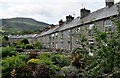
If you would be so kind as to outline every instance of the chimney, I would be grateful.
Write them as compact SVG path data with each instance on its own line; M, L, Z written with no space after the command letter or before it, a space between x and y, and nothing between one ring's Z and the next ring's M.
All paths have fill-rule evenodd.
M73 18L70 14L69 16L66 16L66 21L67 23L71 22L74 18L74 16Z
M80 11L81 15L81 19L90 14L90 10L88 10L84 8L85 9L81 9Z
M114 5L114 0L105 0L106 6L107 7L109 8L110 7L113 5Z
M63 25L64 23L62 19L59 21L59 26Z

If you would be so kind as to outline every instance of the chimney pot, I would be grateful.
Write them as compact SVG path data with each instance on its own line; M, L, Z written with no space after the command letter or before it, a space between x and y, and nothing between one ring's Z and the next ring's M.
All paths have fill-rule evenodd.
M66 21L67 23L71 22L74 18L74 16L73 18L70 14L69 16L66 16Z
M62 19L59 21L59 26L63 25L64 23Z
M113 4L114 6L114 0L105 0L106 5L108 8L112 6Z
M80 14L81 18L81 19L90 14L90 10L88 10L84 8L80 10L81 16Z

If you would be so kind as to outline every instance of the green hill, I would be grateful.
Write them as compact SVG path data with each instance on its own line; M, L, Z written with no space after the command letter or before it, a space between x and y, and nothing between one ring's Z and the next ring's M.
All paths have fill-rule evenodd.
M12 18L10 19L2 19L2 30L9 33L17 32L21 32L26 30L30 30L34 31L37 30L41 30L48 26L49 26L49 24L42 22L37 21L31 18Z

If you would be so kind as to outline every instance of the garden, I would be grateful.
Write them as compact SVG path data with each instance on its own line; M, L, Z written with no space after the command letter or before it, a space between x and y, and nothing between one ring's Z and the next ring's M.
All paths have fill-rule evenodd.
M95 43L93 45L89 45L88 47L88 40L81 32L79 35L79 44L80 44L82 48L78 48L74 49L70 55L66 55L58 53L54 53L50 52L46 53L45 52L39 53L39 54L33 51L27 55L22 54L18 54L16 48L27 49L41 49L42 47L37 41L36 44L32 45L26 40L19 41L15 43L11 44L6 44L7 42L7 40L5 44L8 46L2 47L1 51L2 49L2 53L0 53L2 56L2 58L0 62L1 66L0 67L2 70L2 78L120 78L120 24L119 20L115 19L112 20L115 22L113 22L116 27L116 31L112 32L111 31L107 32L102 32L97 29L95 25L94 28L94 33L93 38L95 39ZM89 53L93 53L93 56L90 56Z

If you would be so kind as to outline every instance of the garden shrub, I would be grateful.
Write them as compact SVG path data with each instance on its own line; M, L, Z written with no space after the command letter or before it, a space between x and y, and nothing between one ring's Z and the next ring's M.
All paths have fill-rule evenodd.
M27 61L27 59L26 55L22 54L19 54L18 57L24 61Z
M42 49L42 46L40 42L38 41L36 41L35 44L34 44L36 49Z
M41 64L37 65L37 66L34 72L33 73L34 78L49 78L50 76L48 67L44 64Z
M30 44L29 43L28 39L24 38L26 39L22 39L21 42L26 45L26 44Z
M27 64L32 67L33 71L34 70L36 66L40 63L40 60L38 59L31 59L27 61Z
M12 48L8 47L4 47L3 49L2 47L2 56L3 58L8 56L12 57L10 56L16 56L17 54L17 52Z
M53 54L45 53L41 53L38 57L40 60L41 65L42 64L46 64L49 70L49 72L51 76L55 76L56 74L60 69L60 67L59 66L54 64L51 58L51 57L55 55Z
M2 60L2 78L10 78L11 74L11 72L14 68L16 71L20 71L18 70L25 66L25 61L24 61L17 56L13 56L11 57L7 57Z
M51 77L57 75L57 73L61 70L59 69L61 68L56 65L50 64L52 65L48 65L49 72L51 76Z
M53 64L53 63L50 58L51 56L51 54L47 53L40 53L38 57L39 58L41 63L46 63L44 64L49 65Z
M94 45L92 45L88 46L88 42L89 40L85 36L80 33L79 36L79 43L82 48L78 50L82 50L80 51L75 51L73 54L74 58L73 62L74 61L73 65L77 66L77 64L79 68L81 71L81 69L85 71L81 73L85 73L83 74L87 76L84 78L104 78L104 75L108 74L107 75L111 74L111 76L114 72L113 71L115 67L119 68L120 64L120 21L117 17L117 19L114 19L113 24L113 26L117 26L114 28L116 28L114 32L112 31L105 32L101 31L98 30L96 26L93 27L94 33L92 37L93 39L94 37ZM91 59L90 60L88 55L89 53L93 53L93 55ZM116 71L120 71L119 69L116 69ZM75 61L76 58L76 63ZM85 67L82 67L83 66Z
M26 65L20 69L16 72L17 74L16 73L16 78L33 78L33 70L31 66L27 65Z
M120 72L116 73L114 73L112 77L113 78L120 78Z
M70 59L62 55L55 54L51 56L51 59L54 65L58 65L60 67L66 66L70 65Z
M18 45L14 48L22 48L22 45Z
M40 63L40 60L38 59L30 59L31 60L28 60L27 64L30 65L28 64L36 65Z
M34 46L31 44L26 44L26 49L34 49Z
M79 78L78 72L79 74L79 69L74 66L70 65L71 66L66 66L61 69L61 74L63 74L65 78Z
M15 47L17 52L23 52L22 45L18 45Z

